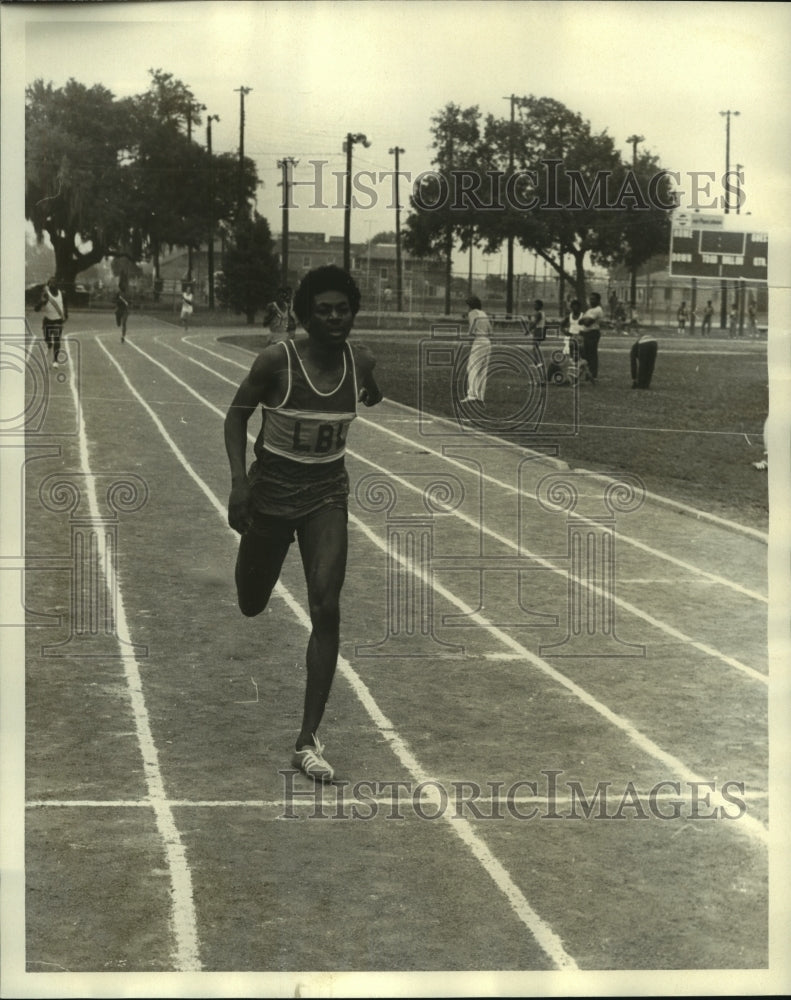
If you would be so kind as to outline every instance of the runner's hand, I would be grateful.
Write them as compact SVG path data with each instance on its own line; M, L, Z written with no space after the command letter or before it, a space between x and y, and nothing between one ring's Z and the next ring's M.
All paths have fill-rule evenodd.
M248 484L244 482L232 486L228 504L228 522L231 527L240 534L244 534L250 526L252 522L250 507L250 489Z
M373 406L379 403L383 398L381 393L372 393L366 388L364 387L359 390L358 397L358 401L369 407Z

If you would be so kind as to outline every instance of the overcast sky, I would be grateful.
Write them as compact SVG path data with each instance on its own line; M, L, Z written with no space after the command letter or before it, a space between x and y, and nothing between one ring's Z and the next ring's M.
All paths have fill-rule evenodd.
M450 102L506 116L509 93L553 97L588 119L594 131L607 131L628 157L627 136L637 132L664 166L682 173L682 188L691 188L690 171L714 171L719 178L725 169L725 121L719 111L739 111L731 127L731 166L744 165L746 202L743 207L765 222L788 207L791 142L791 7L783 3L498 2L453 0L361 2L188 2L34 4L8 13L25 18L24 59L14 76L21 86L40 77L61 87L71 76L87 85L101 83L119 97L146 91L151 68L161 68L181 80L220 122L213 124L214 151L239 151L239 86L253 88L245 100L245 153L255 159L261 181L257 207L277 233L281 227L278 157L298 157L295 181L312 180L311 158L325 160L326 203L339 201L331 171L345 168L341 145L347 131L366 133L372 145L354 147L354 168L377 171L393 170L392 146L404 147L400 168L417 176L432 161L430 118ZM343 211L310 209L312 187L295 188L291 230L317 230L342 235ZM377 207L353 214L352 238L357 241L395 225L388 182L382 182ZM195 134L205 142L205 123ZM402 183L402 205L409 189Z

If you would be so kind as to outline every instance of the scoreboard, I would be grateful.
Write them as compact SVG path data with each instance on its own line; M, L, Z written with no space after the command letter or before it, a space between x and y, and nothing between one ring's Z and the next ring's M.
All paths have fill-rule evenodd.
M676 212L672 220L669 262L670 277L683 277L737 279L764 282L768 281L768 238L766 232L749 232L731 228L744 222L745 217Z

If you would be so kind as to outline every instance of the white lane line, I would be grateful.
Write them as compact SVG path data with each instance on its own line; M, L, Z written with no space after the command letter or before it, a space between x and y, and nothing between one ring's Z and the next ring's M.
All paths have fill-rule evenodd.
M684 511L697 519L709 521L713 523L750 536L768 545L769 536L765 533L751 527L718 516L664 496L646 490L646 497L652 501ZM413 415L416 422L420 417L419 410L395 400L389 399L388 403ZM431 414L432 420L455 428L456 424L448 418ZM605 482L610 483L617 481L604 475L590 473ZM492 436L491 440L496 440L502 444L511 444ZM523 451L530 453L530 449L524 448Z
M191 875L184 848L165 792L156 746L151 729L143 691L139 664L134 654L122 653L125 676L135 722L136 735L142 758L148 793L145 804L153 810L158 831L165 847L172 894L171 922L175 940L174 964L179 972L201 971ZM81 466L85 474L91 519L98 525L101 521L88 451L86 424L73 377L69 382L76 412L79 420L79 446ZM104 533L97 532L98 561L114 578L105 578L104 585L115 597L117 629L120 635L131 635L126 614L121 583L114 575L112 563L108 556Z
M451 828L467 846L509 902L513 910L530 932L549 958L558 969L573 970L577 968L576 962L566 951L559 937L531 906L502 864L473 830L467 821L451 823ZM339 656L338 668L357 696L403 766L417 783L428 780L428 776L380 708L367 687L344 657ZM226 508L197 473L173 440L155 413L132 384L119 364L99 341L100 346L117 369L130 392L149 415L166 443L190 477L199 487L236 540L237 536L227 524ZM288 605L295 617L309 633L312 628L309 615L289 591L279 581L275 591ZM191 389L192 393L219 416L224 417L223 412ZM138 351L156 364L160 365L137 346ZM187 385L173 375L180 384Z
M700 576L721 586L726 587L761 603L768 604L768 597L720 575L712 573L653 547L619 530L617 537L619 543L623 542L660 560L668 562L693 575ZM512 494L535 498L536 495L481 471L477 472L480 478ZM368 426L375 428L414 448L416 444L415 440L369 418L362 416L358 418ZM437 451L424 443L420 443L421 450L426 452L450 465L464 470L469 474L473 471L468 464ZM615 481L599 474L588 473L589 477L608 484ZM592 525L597 522L579 515L578 520ZM528 454L535 454L526 449L519 449ZM685 508L690 512L694 512L692 508Z
M668 562L693 575L701 576L721 586L731 589L752 599L768 605L768 596L746 587L720 575L710 572L655 548L619 530L618 540L663 561ZM698 510L682 503L647 492L647 498L684 510L687 514L748 533L765 543L769 537L755 530ZM416 444L415 439L404 435L372 419L359 415L361 422L412 447ZM463 469L470 474L470 467L458 459L454 459L432 448L426 442L419 442L422 449L445 463ZM535 494L528 494L512 484L480 471L481 479L513 494L528 495L535 499ZM195 347L238 368L247 369L242 364L200 344L191 344ZM388 399L387 404L407 410L415 423L420 419L418 411L399 402ZM615 481L603 475L590 473L591 478L608 484ZM443 417L432 417L433 420L455 427L454 423ZM183 358L195 361L172 346L160 341ZM524 454L537 454L526 448L519 448ZM483 439L500 440L480 432ZM226 378L214 372L225 381L233 381ZM580 520L593 523L581 516Z
M344 806L364 807L373 803L380 805L395 803L405 805L415 802L437 802L436 785L433 781L419 795L399 792L394 795L377 794L361 798L345 795L345 787L354 787L354 782L338 782L317 788L306 785L296 790L292 798L261 800L211 800L169 799L171 809L180 808L222 809L229 808L276 809L315 809L319 806L333 807L338 803ZM460 807L479 804L491 806L507 802L515 805L550 804L556 807L584 808L581 794L573 795L510 794L506 796L479 795L469 796L458 795L452 801ZM33 810L82 808L91 809L121 808L144 809L151 808L146 800L31 800L25 803L25 808ZM634 801L664 803L685 802L690 796L682 790L678 793L627 788L624 809ZM730 791L732 798L731 809L738 809L740 802L762 802L768 799L768 791ZM695 809L712 809L703 799L707 788L703 788L696 792ZM440 786L447 791L454 786L454 781L444 780ZM466 779L455 783L468 789L471 781ZM361 779L357 784L367 787L376 783ZM489 816L481 819L493 819L499 817ZM523 786L524 781L514 782ZM731 811L730 818L736 819Z
M420 569L404 557L396 553L358 518L350 513L349 520L358 527L374 545L400 564L422 582L460 610L472 621L484 628L505 647L571 692L579 700L620 730L643 751L676 774L684 781L702 784L706 780L697 775L675 756L662 749L628 720L618 715L584 689L491 622L435 579L433 572ZM356 693L388 740L392 740L400 759L414 763L415 771L423 772L382 713L367 688L354 672L345 659L345 668L360 685L360 690L355 686ZM139 352L164 371L176 382L220 417L225 413L155 359L137 347ZM768 839L768 829L761 823L747 816L741 829L749 835L765 843ZM185 468L215 505L226 523L226 510L187 463ZM167 441L171 440L158 418L131 385L120 367L116 364L124 380L152 417ZM310 627L309 619L303 609L287 591L283 590L284 597L298 619ZM712 796L718 806L726 805L720 794L716 793ZM382 467L369 463L393 478L398 479Z
M574 580L591 593L604 600L608 600L660 631L701 652L730 666L754 680L768 686L769 677L752 667L690 636L668 623L658 619L622 598L608 592L581 577L575 577L567 570L515 543L511 540L459 511L449 509L449 513L490 537L518 552L520 556L532 558L535 562L565 578ZM349 450L349 454L385 475L392 481L417 494L422 494L422 489L387 468ZM439 501L435 501L437 507L445 506Z

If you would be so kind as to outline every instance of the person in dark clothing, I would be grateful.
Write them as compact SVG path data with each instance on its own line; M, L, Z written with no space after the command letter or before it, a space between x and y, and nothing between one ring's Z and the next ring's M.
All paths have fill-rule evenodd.
M643 334L633 344L630 353L630 360L632 384L632 389L649 389L654 371L658 348L658 344L655 337L650 334Z

